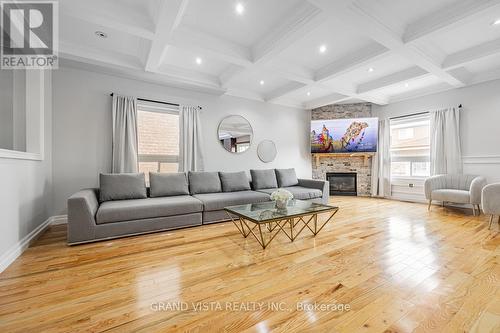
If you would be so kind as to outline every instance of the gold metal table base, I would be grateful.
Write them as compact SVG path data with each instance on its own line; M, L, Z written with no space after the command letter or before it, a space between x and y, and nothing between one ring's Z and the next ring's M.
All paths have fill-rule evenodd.
M247 238L251 233L264 250L277 235L281 231L293 242L301 233L306 227L311 231L314 237L319 233L338 211L337 209L330 212L330 215L326 221L318 227L318 214L325 213L325 212L314 213L310 215L309 219L305 220L306 215L281 219L271 220L267 222L259 222L247 221L244 217L233 218L233 214L227 213L233 223L241 234L246 238ZM303 224L298 231L295 230L299 223ZM254 225L250 227L249 223ZM287 227L290 231L286 231Z

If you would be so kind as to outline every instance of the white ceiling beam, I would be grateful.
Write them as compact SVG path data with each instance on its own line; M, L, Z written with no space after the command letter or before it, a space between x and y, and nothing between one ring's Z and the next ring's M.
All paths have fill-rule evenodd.
M245 68L240 66L232 65L223 71L223 72L219 77L220 82L222 87L227 88L233 80L245 70Z
M145 67L146 71L155 71L160 65L166 48L174 30L178 27L186 10L189 0L166 0L160 3L160 7L158 12L158 16L156 20L157 24L155 31L155 35L152 41L151 46Z
M266 95L265 95L264 99L267 101L273 101L286 95L291 92L295 91L302 88L306 86L305 84L298 82L291 82L279 88L278 88Z
M348 55L340 59L325 66L317 71L315 75L315 80L321 82L332 80L336 77L351 71L355 69L369 64L389 54L389 50L385 47L377 43L373 43Z
M309 69L295 64L279 60L281 61L276 61L269 64L258 65L254 66L264 72L269 72L286 79L292 81L299 82L305 84L310 84L314 83L314 72Z
M293 43L302 38L325 21L325 17L322 15L322 11L314 6L306 2L301 2L287 17L287 19L279 24L274 30L269 33L260 41L252 47L254 63L262 63L274 58Z
M496 7L500 7L500 1L496 0L460 0L462 1L457 1L428 15L417 21L409 24L403 36L403 42L408 43L443 30L444 29L450 29L463 22L473 20Z
M493 55L500 54L500 38L495 40L488 42L457 52L447 56L443 62L443 68L450 69L456 68L465 65L482 59Z
M192 81L193 83L200 84L213 87L220 87L220 82L218 77L193 70L182 68L176 66L170 65L161 65L156 72L160 74L164 74L173 77L187 81Z
M437 61L424 52L422 48L415 44L404 44L401 33L394 28L397 24L390 22L390 17L386 16L382 18L376 15L380 10L378 2L371 0L341 1L319 0L309 0L321 8L350 25L361 33L367 36L392 51L406 58L416 65L440 78L442 80L455 87L461 87L466 84L442 68L439 61Z
M188 89L192 91L220 96L224 94L226 90L223 90L218 87L214 87L198 84L166 75L144 71L142 65L141 65L140 69L133 69L125 68L111 64L104 63L91 59L84 59L84 61L77 59L61 58L59 64L60 68L65 67L75 68L80 70L91 71L100 74L106 74L133 80L137 80L148 83L157 84L171 87L175 89ZM147 97L147 95L142 97Z
M357 89L357 94L362 94L394 85L399 84L404 81L418 78L430 74L424 70L417 66L409 68L386 76L364 83L359 85Z
M293 67L293 65L281 63L273 64L270 70L293 81L304 83L301 85L288 85L289 91L282 91L283 95L289 94L306 87L312 87L319 86L332 91L336 90L321 84L323 82L333 79L338 76L354 69L370 63L388 54L388 50L384 47L376 43L373 43L341 59L322 68L315 73L302 69L302 70L299 76L287 76L286 70L282 71L280 70L281 66L288 68ZM297 67L294 67L298 70L301 70ZM278 95L275 99L279 99Z
M230 88L226 90L225 95L227 95L237 97L264 102L265 102L264 98L260 94L250 91Z
M150 22L150 20L142 20L136 17L127 17L127 15L111 15L102 10L93 10L89 8L91 6L85 6L80 4L73 3L70 5L65 5L61 3L64 9L60 11L62 15L81 20L121 32L150 40L154 38L154 26Z
M320 97L304 103L305 108L308 109L313 109L322 106L341 102L349 99L352 97L336 93L333 93L326 96Z
M470 80L470 84L476 84L489 81L496 80L500 79L500 69L495 69L497 70L492 70L479 73L473 76Z
M148 80L153 80L177 85L183 87L191 87L199 91L222 94L225 90L221 88L217 77L188 70L172 66L162 66L158 68L157 72L144 72L143 65L139 58L111 51L99 50L90 50L79 45L61 42L59 46L60 47L59 54L60 58L69 60L84 64L97 65L104 65L117 71L125 72L128 75L135 75L139 77L144 77Z
M388 102L393 103L409 99L416 98L449 90L453 89L455 88L448 84L443 82L444 83L439 83L429 86L403 93L389 98Z
M172 36L168 44L181 48L195 52L199 52L201 56L206 56L215 58L236 65L246 67L252 65L251 51L247 48L235 43L230 42L203 32L195 31L192 29L184 27L178 27L172 35Z
M142 69L142 64L139 58L112 51L94 49L90 49L82 45L64 42L59 42L59 57L72 60L91 63L92 60L111 65L119 66L123 68L136 69Z
M288 15L286 20L268 34L262 40L252 47L252 64L237 64L241 67L232 67L220 76L222 86L227 87L233 79L247 70L262 70L262 66L269 62L285 49L324 22L325 18L319 9L306 2L301 2L298 8L294 8L293 12ZM306 69L301 69L296 66L291 70L286 70L281 66L274 71L274 66L266 66L265 70L274 72L277 75L293 81L297 81L303 83L309 83L313 81L312 73L306 73Z

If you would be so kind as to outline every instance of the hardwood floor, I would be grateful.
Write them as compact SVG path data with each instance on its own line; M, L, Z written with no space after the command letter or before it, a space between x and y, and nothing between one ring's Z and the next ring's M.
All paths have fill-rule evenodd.
M305 232L293 243L280 234L265 251L253 238L244 239L231 223L226 223L70 247L65 244L65 226L53 226L0 276L0 332L183 332L413 332L500 332L500 243L497 224L488 230L487 216L473 217L470 212L435 206L428 213L426 205L367 198L335 197L330 201L341 208L334 220L315 238ZM192 303L212 308L208 311L194 310ZM350 306L350 310L337 311L333 306ZM329 309L313 308L315 304ZM189 308L175 310L173 306Z

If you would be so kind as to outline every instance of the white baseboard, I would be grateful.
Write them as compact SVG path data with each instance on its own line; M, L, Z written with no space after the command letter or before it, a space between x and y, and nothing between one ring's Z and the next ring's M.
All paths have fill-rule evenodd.
M60 216L54 216L50 217L28 234L11 247L7 252L0 257L0 273L2 272L20 256L41 233L50 225L64 224L67 220L67 215L62 215Z
M57 215L59 216L55 216L51 217L51 221L50 225L57 225L66 224L67 222L67 215Z

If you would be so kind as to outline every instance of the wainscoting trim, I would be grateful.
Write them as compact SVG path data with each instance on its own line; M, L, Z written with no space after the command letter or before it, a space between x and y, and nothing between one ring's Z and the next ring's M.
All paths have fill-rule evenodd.
M500 155L486 155L482 156L462 156L463 163L466 164L500 164Z

